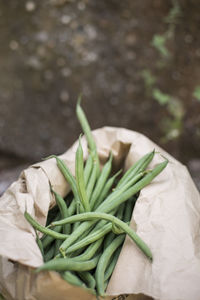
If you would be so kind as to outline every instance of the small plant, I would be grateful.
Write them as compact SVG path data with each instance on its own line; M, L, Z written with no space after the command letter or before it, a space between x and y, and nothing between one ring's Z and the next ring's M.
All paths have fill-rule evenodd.
M163 58L167 58L171 55L170 54L166 46L166 43L168 38L166 34L161 35L157 34L156 33L153 37L152 43L152 47L153 45L157 51L158 49L158 51Z
M193 95L199 102L200 100L200 86L196 86L194 92L193 91Z
M169 140L173 140L178 138L181 134L183 129L183 119L185 112L184 107L180 99L173 98L171 95L170 100L167 104L167 110L170 116L165 118L164 119L161 125L165 134L162 138L161 141L164 143L168 142Z
M181 15L181 9L179 4L177 0L173 0L173 6L164 20L164 22L168 24L168 27L166 31L162 34L156 34L154 35L151 43L154 48L158 51L161 57L161 61L158 62L158 66L162 67L166 64L163 62L171 57L171 56L170 52L167 47L167 42L171 40L174 36L175 28Z
M185 112L183 104L180 99L169 94L163 92L157 85L156 78L150 69L144 69L141 73L144 83L147 94L151 96L157 103L166 109L167 115L163 119L161 125L162 130L164 134L162 138L161 137L161 142L165 143L170 140L176 139L181 135L183 126L183 119ZM156 68L159 70L165 67L169 60L172 56L168 47L167 43L174 38L176 26L179 21L181 14L181 9L178 0L172 0L172 7L167 15L164 19L164 21L167 25L166 31L161 34L157 33L153 36L151 44L156 50L159 54L159 57L155 64ZM200 86L197 86L194 92L194 96L200 101Z
M170 13L166 16L165 21L166 23L171 24L177 24L178 22L178 20L181 15L181 9L178 1L176 0L173 1L173 6L169 12Z
M152 88L152 87L156 82L156 78L149 69L144 69L141 73L141 75L144 81L146 89L147 88Z
M170 97L171 99L170 95L164 93L159 90L158 88L154 88L152 92L152 94L153 98L161 105L164 105L170 102Z

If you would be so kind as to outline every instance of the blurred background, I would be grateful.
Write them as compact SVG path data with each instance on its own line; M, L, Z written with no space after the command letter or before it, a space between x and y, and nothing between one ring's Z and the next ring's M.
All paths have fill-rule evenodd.
M128 128L143 133L174 156L188 167L196 184L200 190L200 16L200 0L154 0L148 1L134 0L46 0L40 1L32 0L20 0L0 1L0 194L16 179L22 169L48 155L63 153L77 138L81 130L74 112L79 92L83 95L82 105L93 129L107 125Z

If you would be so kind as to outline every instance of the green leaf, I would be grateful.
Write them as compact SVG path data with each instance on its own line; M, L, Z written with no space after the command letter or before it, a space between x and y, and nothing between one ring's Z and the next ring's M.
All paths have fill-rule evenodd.
M176 0L174 0L173 6L170 10L168 15L167 16L164 20L165 22L170 24L174 24L178 23L178 20L182 13L181 8L178 1Z
M159 90L160 89L155 88L152 93L153 98L161 105L165 105L165 104L169 103L171 97L170 96L170 95L164 93Z
M144 81L145 85L147 88L151 88L156 82L156 78L151 72L151 70L145 69L141 72L141 75Z
M199 102L200 100L200 86L196 86L194 92L193 91L193 95Z
M166 37L163 33L163 35L155 34L153 37L152 44L160 53L162 56L166 58L170 56L170 54L168 50L165 45L165 44L167 40L167 35Z

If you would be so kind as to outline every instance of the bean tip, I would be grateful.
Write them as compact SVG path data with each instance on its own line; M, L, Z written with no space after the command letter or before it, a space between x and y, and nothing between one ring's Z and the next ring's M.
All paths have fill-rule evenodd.
M79 147L82 147L81 143L81 139L83 135L82 132L79 136Z
M111 152L110 150L109 157L109 161L111 162L113 158L112 150Z
M157 154L158 154L163 158L164 158L166 163L170 162L169 161L167 157L159 151L154 152Z
M169 162L169 160L168 159L163 156L163 158L165 158L165 161L163 163L164 166L166 167Z
M56 191L55 192L51 184L50 185L50 189L51 191L55 196L58 195Z
M121 168L114 176L116 177L120 175L123 171Z

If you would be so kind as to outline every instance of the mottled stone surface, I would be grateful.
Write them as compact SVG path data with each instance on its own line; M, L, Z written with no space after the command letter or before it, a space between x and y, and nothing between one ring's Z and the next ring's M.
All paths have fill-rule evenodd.
M28 165L26 164L22 165L20 165L16 167L11 168L1 171L0 172L0 197L6 189L15 181L17 180L20 174L24 169L28 167Z
M152 39L157 34L163 34L170 28L165 19L173 7L172 2L157 0L152 1L86 0L75 1L69 0L49 0L39 1L29 0L27 1L1 1L0 6L0 159L2 161L15 157L26 162L36 161L52 153L61 153L67 149L78 136L80 129L75 113L76 99L81 91L83 95L83 106L93 129L106 125L124 127L142 132L159 144L184 163L199 157L200 149L200 103L193 95L194 87L200 83L200 66L199 17L200 2L196 1L178 1L181 12L174 22L173 36L168 40L167 45L170 55L167 59L162 58L157 50L152 45ZM178 99L178 106L170 108L157 102L148 91L148 84L141 75L144 70L150 70L156 79L155 87ZM177 138L164 139L163 123L168 131L173 125L174 111L182 110L181 129ZM176 127L170 134L176 136ZM5 170L8 164L4 163Z

